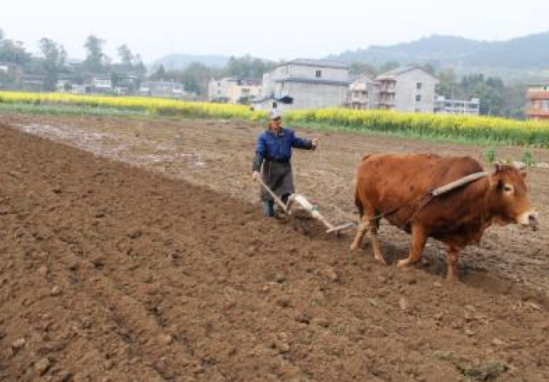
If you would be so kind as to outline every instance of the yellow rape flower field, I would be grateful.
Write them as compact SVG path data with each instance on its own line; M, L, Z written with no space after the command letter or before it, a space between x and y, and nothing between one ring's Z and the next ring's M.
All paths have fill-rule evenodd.
M341 108L329 108L320 110L290 111L284 114L286 121L295 125L328 128L358 132L363 131L415 137L473 142L494 143L549 148L549 122L523 121L500 118L403 113L375 110L353 110ZM266 119L267 115L266 111L253 111L249 106L185 101L139 97L119 97L78 95L49 93L0 92L0 104L8 104L78 106L93 108L103 108L144 112L152 115L200 118L227 118L256 121Z

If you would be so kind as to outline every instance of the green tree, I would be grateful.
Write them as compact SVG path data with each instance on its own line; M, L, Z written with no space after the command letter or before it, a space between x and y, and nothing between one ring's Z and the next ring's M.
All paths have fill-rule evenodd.
M525 119L525 114L527 101L525 95L527 93L528 85L522 84L513 84L515 85L505 87L504 96L504 115L507 117L517 119Z
M43 56L44 56L43 67L45 74L44 90L49 91L54 91L58 80L58 76L62 69L67 57L67 53L63 47L52 40L47 38L42 38L40 41L39 46Z
M476 74L463 77L460 85L464 93L468 97L475 97L480 98L480 113L483 115L489 115L500 116L505 114L504 97L505 86L503 82L500 78L492 77L485 78L484 74Z
M140 55L138 53L135 57L134 62L135 60L134 66L134 70L139 76L143 76L146 74L147 70Z
M208 84L210 79L215 76L214 71L210 68L200 63L196 62L190 64L185 70L182 75L182 80L184 84L187 91L193 92L199 95L203 96L207 95L208 89Z
M453 98L458 90L457 87L457 79L455 74L452 69L448 69L438 72L437 76L440 82L437 88L437 93L449 99Z
M121 61L121 63L125 68L129 69L133 68L135 57L128 46L124 44L123 46L118 47L118 55Z
M87 39L84 45L87 51L87 56L83 64L84 68L90 72L100 73L105 71L105 65L104 65L107 60L107 58L103 51L103 47L105 43L105 40L100 39L93 35L90 35Z
M166 79L167 77L167 73L163 65L160 65L153 75L152 74L151 79L156 80Z
M383 73L396 69L400 67L400 65L398 62L394 61L389 61L382 65L379 69L380 73Z
M26 65L30 60L31 55L25 50L23 43L19 42L15 42L9 39L6 39L3 31L0 29L0 61L6 62L22 66Z
M349 66L349 73L354 76L364 74L364 73L370 75L370 76L375 77L380 74L378 68L371 64L359 62L352 62Z
M119 84L121 80L121 74L116 70L111 70L109 74L109 75L113 88L119 85Z
M257 80L262 78L263 74L273 69L276 65L274 62L261 60L248 55L240 58L235 57L231 57L223 72L223 75L228 76L232 76L250 79L255 79Z

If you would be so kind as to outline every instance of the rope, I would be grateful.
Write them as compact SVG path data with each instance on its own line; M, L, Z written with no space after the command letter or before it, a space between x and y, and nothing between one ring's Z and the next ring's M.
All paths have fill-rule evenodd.
M419 198L415 201L406 203L387 212L375 216L371 221L375 222L375 221L397 213L401 209L410 205L417 204L414 211L404 224L400 227L406 227L417 215L421 210L435 198L448 193L456 189L474 182L485 177L489 176L489 174L485 172L481 172L472 174L440 187L433 190Z

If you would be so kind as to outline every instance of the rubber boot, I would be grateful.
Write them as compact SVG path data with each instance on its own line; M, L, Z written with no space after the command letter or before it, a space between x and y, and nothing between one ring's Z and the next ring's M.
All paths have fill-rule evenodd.
M264 215L267 217L275 217L274 205L274 201L264 201L263 203L263 207Z

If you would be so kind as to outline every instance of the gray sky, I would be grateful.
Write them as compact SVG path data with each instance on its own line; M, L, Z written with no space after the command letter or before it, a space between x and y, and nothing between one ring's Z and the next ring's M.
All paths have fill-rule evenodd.
M264 1L240 0L201 0L195 1L157 0L47 0L5 0L0 7L0 27L9 38L23 41L28 48L35 51L40 37L48 37L64 45L71 57L84 58L83 43L88 35L93 34L107 40L106 53L115 58L116 47L126 42L134 53L140 53L147 63L169 53L240 55L246 54L273 59L289 59L299 57L318 58L329 54L376 44L383 45L409 41L433 34L449 34L485 40L501 40L549 30L546 8L548 0L378 0L374 1L344 0L331 1L293 0Z

